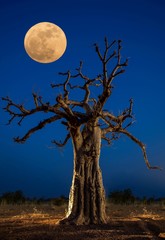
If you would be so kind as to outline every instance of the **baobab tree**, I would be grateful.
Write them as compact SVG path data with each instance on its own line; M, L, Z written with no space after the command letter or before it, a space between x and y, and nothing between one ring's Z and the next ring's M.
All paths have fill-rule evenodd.
M159 167L151 167L147 157L145 145L127 130L132 124L134 119L132 110L133 108L133 99L130 99L128 108L124 109L120 114L116 116L108 110L105 110L105 105L108 101L112 93L113 88L112 83L116 77L124 73L128 63L128 59L122 60L121 55L121 40L114 40L110 45L105 37L105 46L102 53L98 45L94 43L94 48L102 66L102 72L92 79L83 73L83 63L81 62L74 75L69 71L59 74L63 75L64 79L63 83L57 84L51 84L51 88L62 88L62 93L57 95L54 103L44 102L42 98L36 93L32 92L32 99L34 102L34 108L28 110L24 105L13 102L9 97L2 98L6 103L5 110L11 115L7 124L11 124L16 118L20 126L24 119L38 113L42 112L51 113L48 118L41 121L34 127L29 129L24 136L13 138L16 143L23 143L35 132L42 129L48 124L59 121L66 127L66 137L63 142L54 140L53 143L62 148L70 139L72 140L74 156L74 164L72 184L70 190L68 210L66 217L60 222L64 224L97 224L106 223L107 220L105 208L105 193L103 185L101 170L99 164L101 145L103 139L110 145L112 141L118 138L121 134L125 135L137 144L141 148L146 165L150 169L156 169ZM79 88L82 92L78 101L71 97L71 91L78 91ZM93 99L91 89L92 87L93 91L96 87L99 91L99 95Z

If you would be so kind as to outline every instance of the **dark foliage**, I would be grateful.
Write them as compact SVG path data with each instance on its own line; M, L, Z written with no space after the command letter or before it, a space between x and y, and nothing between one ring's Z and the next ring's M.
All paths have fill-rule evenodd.
M0 203L4 202L8 204L20 204L24 203L26 199L22 191L18 190L14 192L7 192L3 194L0 198Z
M110 201L116 204L127 204L134 203L135 199L136 199L133 194L131 189L126 189L122 191L117 191L119 190L111 192L108 197Z
M27 203L31 204L31 203L39 205L38 204L50 203L57 206L61 206L68 203L68 198L62 195L60 197L54 198L47 198L49 199L41 198L31 198L25 197L22 191L18 190L14 192L7 192L3 194L0 197L0 204L20 204Z
M9 204L20 204L27 203L31 204L31 203L39 205L38 204L50 203L56 206L61 206L68 203L68 198L62 195L60 197L54 198L31 198L25 197L24 193L20 190L18 190L14 192L7 192L2 194L2 196L0 196L0 204L4 204L2 203ZM134 202L150 205L148 204L159 203L165 204L165 198L145 197L145 196L141 198L135 196L130 188L122 190L116 190L109 193L107 200L110 202L116 204L131 204L136 203Z
M115 204L131 204L137 202L135 203L145 204L150 205L148 204L159 203L165 204L165 198L146 197L145 196L141 198L135 196L130 188L127 189L121 190L117 190L110 192L110 194L108 196L108 201Z

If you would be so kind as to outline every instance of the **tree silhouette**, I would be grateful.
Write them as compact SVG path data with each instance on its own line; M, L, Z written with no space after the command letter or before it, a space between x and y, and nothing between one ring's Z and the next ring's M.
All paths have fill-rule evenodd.
M105 193L102 180L102 174L99 165L100 152L102 138L110 145L112 141L118 139L120 134L124 134L136 143L141 148L146 165L150 169L158 169L158 167L151 167L147 157L145 145L128 131L128 127L132 125L134 119L132 110L133 108L133 99L130 99L128 108L124 109L121 114L116 116L109 111L105 109L105 105L110 97L113 89L112 83L114 79L125 72L125 69L128 64L128 59L122 61L121 54L121 40L114 40L110 45L105 37L105 47L103 53L101 53L99 46L95 43L94 48L102 66L102 72L93 79L83 74L83 61L76 70L76 74L73 74L69 71L59 74L64 76L65 79L63 83L50 85L53 88L62 88L62 94L57 95L55 103L44 102L42 98L35 93L32 94L34 103L34 108L28 110L24 105L15 103L8 97L2 98L6 103L5 110L11 115L8 124L12 123L14 119L18 119L19 126L25 118L40 112L52 113L54 115L41 121L34 127L28 130L24 136L14 138L15 142L23 143L35 132L43 128L48 124L60 120L62 124L66 127L66 138L61 142L54 140L53 143L61 147L65 145L71 137L72 140L74 153L74 167L72 184L70 192L68 211L66 216L60 223L73 224L95 224L106 223L107 219L105 211ZM76 100L71 97L71 91L77 91L82 89L82 93L79 100ZM91 97L91 88L100 92L96 98ZM75 79L79 79L79 81L74 81ZM111 67L108 66L111 62Z

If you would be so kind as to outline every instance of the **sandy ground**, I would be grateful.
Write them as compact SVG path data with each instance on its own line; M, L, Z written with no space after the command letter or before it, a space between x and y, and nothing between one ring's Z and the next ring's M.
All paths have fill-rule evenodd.
M22 205L20 206L0 205L0 240L108 240L115 239L113 240L135 239L139 240L152 239L154 240L159 239L165 239L165 205L156 205L156 204L147 206L143 205L118 205L108 204L107 209L107 214L109 217L109 221L107 225L77 226L61 226L56 223L65 215L66 206L59 207L48 204L46 205Z

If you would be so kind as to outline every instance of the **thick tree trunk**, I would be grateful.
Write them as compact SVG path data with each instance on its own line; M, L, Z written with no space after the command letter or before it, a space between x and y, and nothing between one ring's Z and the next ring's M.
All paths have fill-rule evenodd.
M102 174L99 166L99 162L101 143L101 131L99 127L94 127L90 128L84 127L84 128L81 134L80 129L77 129L71 132L72 136L73 143L74 149L74 167L72 184L70 192L69 201L68 212L66 217L59 223L68 224L78 224L76 225L85 224L99 224L106 223L105 202L105 193L102 178Z

